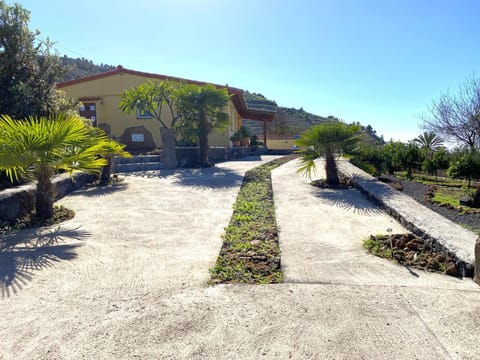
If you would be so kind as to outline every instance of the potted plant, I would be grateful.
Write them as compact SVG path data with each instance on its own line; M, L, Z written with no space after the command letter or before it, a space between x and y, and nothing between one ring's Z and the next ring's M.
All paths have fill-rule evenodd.
M241 135L238 131L234 133L230 138L234 147L239 147L240 145L241 139Z
M240 142L240 146L248 146L250 141L250 133L248 129L244 126L241 126L238 131L241 137Z
M258 136L256 135L252 135L250 139L250 146L253 152L257 150L259 146L263 145L263 143L259 141L258 140Z

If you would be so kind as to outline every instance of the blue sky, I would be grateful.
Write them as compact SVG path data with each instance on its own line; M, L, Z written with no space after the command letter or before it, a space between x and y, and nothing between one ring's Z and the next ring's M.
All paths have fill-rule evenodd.
M430 103L445 91L455 92L460 84L473 73L480 77L480 27L478 23L480 0L277 0L95 0L72 1L68 0L18 0L20 4L31 12L31 29L40 29L42 37L55 41L59 53L74 57L84 57L98 63L121 65L127 68L223 84L261 93L283 106L299 108L323 116L334 115L348 122L358 121L365 125L370 124L387 139L410 140L421 132L419 114L426 111Z

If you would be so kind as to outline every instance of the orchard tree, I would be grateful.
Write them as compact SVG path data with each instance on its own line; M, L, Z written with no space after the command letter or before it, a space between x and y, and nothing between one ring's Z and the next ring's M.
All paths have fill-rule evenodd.
M450 165L450 155L443 146L433 153L432 157L425 157L422 165L422 169L430 175L435 175L436 179L438 175L438 170L443 169L448 169Z
M61 79L64 69L58 56L52 52L52 42L39 40L39 31L29 31L30 13L17 3L11 6L7 5L5 1L0 0L0 114L7 114L19 120L29 116L44 116L62 112L72 107L75 103L56 90L55 83Z
M178 90L181 86L186 86L174 81L165 80L161 82L155 82L151 81L141 84L136 87L124 91L121 97L120 108L124 113L131 113L138 110L142 112L146 111L161 124L160 130L162 142L162 158L167 168L174 168L178 165L175 146L176 138L174 129L178 118L177 112L175 110L175 101Z
M466 179L468 182L468 187L472 186L471 185L471 180L476 180L480 179L480 153L477 151L468 149L454 154L448 173L451 177L455 178Z
M209 144L208 143L208 136L211 132L216 130L220 131L228 128L229 122L229 117L224 111L229 99L229 95L226 88L219 88L209 84L202 86L191 84L186 84L178 89L175 105L181 120L178 122L177 129L181 134L187 134L190 139L198 141L199 149L199 166L204 167L212 166L208 159Z
M466 145L471 149L477 148L479 144L480 126L480 79L472 75L460 86L457 94L452 94L446 93L441 95L439 99L433 102L429 109L429 113L422 116L425 128L430 131L444 136L462 145Z

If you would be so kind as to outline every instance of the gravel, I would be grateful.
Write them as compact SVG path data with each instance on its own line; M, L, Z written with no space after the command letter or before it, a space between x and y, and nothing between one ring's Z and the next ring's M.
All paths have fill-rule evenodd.
M428 190L428 185L413 181L401 181L403 188L403 192L414 199L418 202L434 211L458 224L476 232L480 232L480 218L479 214L467 213L462 213L454 209L439 206L438 204L429 202L424 199L424 195Z

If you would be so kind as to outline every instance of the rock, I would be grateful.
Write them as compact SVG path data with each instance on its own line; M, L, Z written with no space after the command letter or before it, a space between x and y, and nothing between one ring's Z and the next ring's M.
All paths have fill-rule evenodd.
M418 250L419 246L418 243L417 243L413 240L409 241L405 246L407 248L411 250Z
M399 249L402 249L406 247L406 243L401 239L399 239L395 242L394 246Z
M410 251L405 254L405 258L410 261L412 261L413 260L416 253L412 251ZM408 251L408 248L407 249Z
M445 269L446 274L447 274L451 276L456 276L456 277L460 276L460 274L455 264L453 263L449 263L446 267L446 271Z
M436 256L435 259L436 261L441 263L444 262L445 262L445 256L442 254L440 254Z
M480 208L480 189L477 189L475 193L471 202L471 207L478 208Z
M440 268L440 263L434 258L429 258L427 262L429 267L432 269L437 270L441 269Z
M149 151L154 149L157 147L154 141L151 133L143 126L135 126L126 128L121 138L122 142L126 145L126 149L129 151L135 151L139 152L144 151Z

